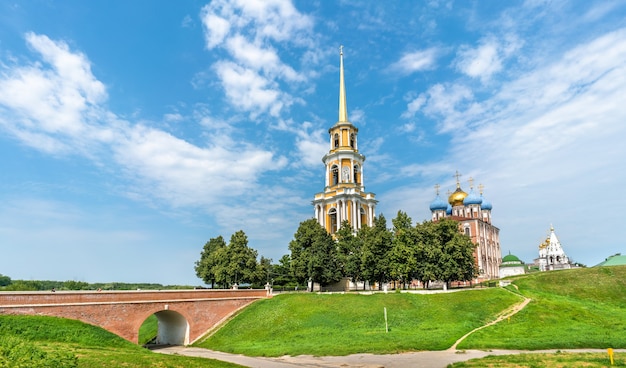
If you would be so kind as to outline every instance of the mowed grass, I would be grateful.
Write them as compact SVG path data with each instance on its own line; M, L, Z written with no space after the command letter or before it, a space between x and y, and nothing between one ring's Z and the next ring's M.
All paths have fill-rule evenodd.
M448 348L459 338L469 331L495 319L500 312L522 300L519 296L500 288L466 290L452 293L423 295L419 294L397 293L365 295L357 294L330 294L306 293L278 295L271 299L261 300L248 307L213 335L196 345L205 348L250 356L315 355L344 355L364 352L382 354L424 350L442 350ZM388 315L388 332L386 332L384 314L385 307Z
M107 367L191 367L231 368L240 366L220 361L160 354L149 351L101 328L73 320L53 317L0 315L0 367L79 367L84 368Z
M483 349L490 348L536 350L540 349L601 348L626 348L626 266L615 266L546 272L533 274L518 278L514 282L521 294L532 299L526 308L504 323L500 323L476 332L470 336L459 345L458 349Z
M561 368L592 368L615 367L622 367L626 366L626 361L623 354L615 354L612 366L608 354L600 353L569 353L558 352L549 354L544 353L538 354L523 354L496 356L490 356L480 359L474 359L464 362L455 363L449 366L455 368L538 368L542 367Z

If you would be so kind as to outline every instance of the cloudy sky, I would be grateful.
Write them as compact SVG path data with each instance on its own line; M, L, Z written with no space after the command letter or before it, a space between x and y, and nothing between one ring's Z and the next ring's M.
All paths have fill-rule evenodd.
M469 177L484 185L484 197L493 204L493 222L499 228L503 255L510 251L529 263L537 256L537 248L553 224L567 254L576 261L592 266L626 247L619 230L624 220L626 169L626 4L621 1L284 1L280 0L198 1L7 1L0 2L0 273L16 279L140 282L199 285L193 269L205 242L219 234L227 238L241 228L248 236L250 246L276 262L284 254L300 222L313 216L312 200L324 185L322 157L328 148L328 130L338 119L339 46L343 44L349 120L359 128L359 149L366 157L364 172L366 191L375 193L389 225L399 209L408 213L416 223L430 218L429 204L435 197L435 184L441 184L442 194L455 189L454 171L460 171L463 190L469 191Z

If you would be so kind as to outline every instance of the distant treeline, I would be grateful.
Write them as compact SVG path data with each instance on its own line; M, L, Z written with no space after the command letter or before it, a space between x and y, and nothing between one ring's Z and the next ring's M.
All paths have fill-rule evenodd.
M195 286L181 285L165 285L154 283L121 283L117 282L105 283L90 283L72 280L66 281L36 280L12 280L7 276L0 275L0 291L48 291L79 290L141 290L162 290L185 289L193 289Z

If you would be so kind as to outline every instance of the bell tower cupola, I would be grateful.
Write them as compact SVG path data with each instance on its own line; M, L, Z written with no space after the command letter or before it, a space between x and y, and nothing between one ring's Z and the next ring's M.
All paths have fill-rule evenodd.
M315 216L318 221L329 233L334 234L346 220L355 232L364 225L372 226L372 222L375 215L375 206L377 202L373 193L364 193L363 163L366 157L358 151L358 129L348 120L347 102L344 76L343 45L340 49L339 92L339 109L338 120L329 130L329 152L321 159L325 166L325 187L324 192L316 194L313 203L315 210Z

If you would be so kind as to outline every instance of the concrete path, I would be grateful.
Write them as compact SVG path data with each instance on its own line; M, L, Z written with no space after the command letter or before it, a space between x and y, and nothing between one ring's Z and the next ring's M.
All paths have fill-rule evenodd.
M494 350L486 351L476 350L454 351L450 350L442 351L429 351L387 355L359 354L344 356L328 356L322 357L304 356L270 358L260 357L252 357L213 351L201 348L177 346L172 346L153 350L156 352L168 354L175 354L215 359L254 368L296 368L307 367L330 368L444 368L453 363L477 358L481 358L491 355L505 355L531 353L533 354L542 353L571 352L584 353L607 353L606 349L557 349L533 351L515 350ZM626 349L615 349L615 353L626 353Z

